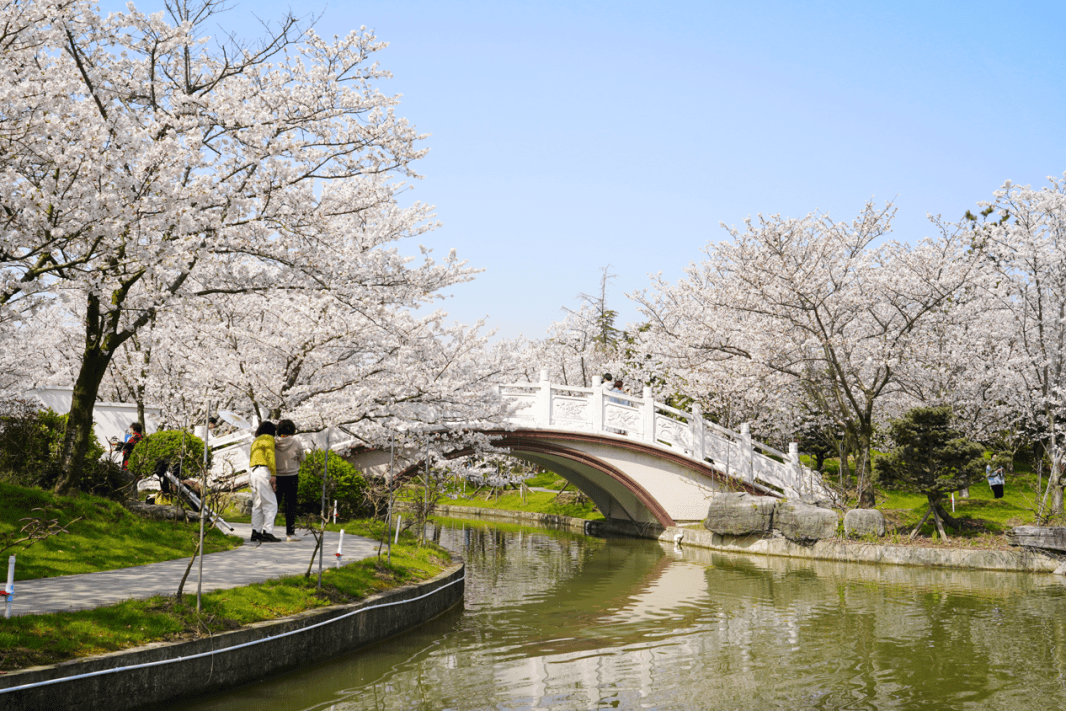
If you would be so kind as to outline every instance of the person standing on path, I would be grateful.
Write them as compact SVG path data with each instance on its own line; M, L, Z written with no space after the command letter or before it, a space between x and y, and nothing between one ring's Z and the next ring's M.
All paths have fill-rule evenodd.
M277 431L278 436L275 442L276 477L276 493L278 498L283 501L286 525L286 541L291 542L300 540L295 533L296 512L298 487L298 475L300 466L306 457L306 453L300 442L293 436L296 432L295 424L291 420L283 419L278 422Z
M251 521L252 528L251 542L281 542L272 532L278 507L274 491L276 483L275 444L276 427L271 421L263 421L256 431L256 437L251 446L249 465L250 469L250 482L253 498Z

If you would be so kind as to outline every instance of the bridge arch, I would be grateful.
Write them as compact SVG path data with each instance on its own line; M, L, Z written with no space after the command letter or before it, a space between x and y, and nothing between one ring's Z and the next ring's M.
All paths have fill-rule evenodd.
M508 449L510 456L532 463L557 473L590 498L605 517L639 523L657 523L663 526L673 526L680 522L700 520L705 517L709 498L717 491L750 488L731 480L709 464L697 462L661 447L612 435L537 429L483 431L493 437L493 446ZM346 458L356 466L377 475L385 475L383 452L371 450L349 453ZM402 457L396 475L401 478L414 475L423 464L417 452L411 452ZM459 448L448 453L448 460L475 454L473 448Z
M496 386L500 396L515 406L513 416L505 423L509 429L472 428L495 436L492 445L509 450L511 455L555 471L592 499L607 518L668 525L705 519L709 499L716 491L743 489L751 492L821 503L831 497L819 474L802 465L795 442L784 452L753 440L746 425L738 433L706 420L695 406L690 413L654 401L650 388L644 388L643 397L606 390L596 377L591 388L551 384L543 371L540 382ZM348 460L371 475L387 475L388 452L363 450L349 453ZM397 452L400 469L413 470L422 455L414 451ZM448 456L454 459L474 452L468 449L457 449Z

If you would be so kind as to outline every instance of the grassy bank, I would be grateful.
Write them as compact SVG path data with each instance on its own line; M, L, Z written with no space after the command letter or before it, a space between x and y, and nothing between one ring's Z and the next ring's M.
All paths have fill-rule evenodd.
M199 533L198 523L144 520L113 501L83 494L62 497L43 490L0 483L0 541L20 538L19 531L30 516L57 520L69 531L38 543L22 552L17 548L4 554L17 553L16 580L23 580L93 572L134 566L191 556L196 546ZM226 536L212 527L205 537L205 549L208 553L231 549L241 544L241 539Z
M1007 478L1003 499L996 500L987 484L983 480L970 487L968 498L956 492L953 505L950 496L943 501L944 508L961 522L965 528L958 531L948 529L949 542L957 540L965 546L982 542L989 546L1006 546L1005 533L1015 526L1035 524L1037 503L1036 480L1024 472ZM877 507L885 513L890 525L900 533L909 533L927 511L928 501L925 495L888 490L883 492L883 500L879 496ZM923 526L921 535L926 542L938 540L935 526L930 519ZM1052 520L1048 525L1062 525L1061 521Z
M481 495L468 499L459 494L455 499L448 497L441 499L439 503L443 505L542 513L594 520L599 520L605 518L591 501L586 500L582 502L557 498L557 493L532 491L526 493L524 498L518 491L508 490L499 493L498 497L490 492L488 496Z
M1038 499L1036 477L1020 466L1014 473L1007 476L1004 499L995 500L987 484L982 480L971 486L968 499L956 494L954 516L964 524L961 530L948 529L949 541L940 541L931 518L924 524L921 535L912 543L908 538L910 532L926 512L929 503L924 495L884 489L878 493L877 508L885 513L889 528L889 535L885 542L918 545L999 548L1009 547L1004 534L1014 526L1034 524ZM452 488L440 504L451 506L488 508L512 511L552 514L592 520L603 519L602 515L588 499L575 501L568 492L557 498L558 490L565 486L565 480L547 471L526 483L531 486L554 489L550 492L527 492L524 499L517 490L487 488L474 495L472 490L463 491ZM835 469L836 461L826 461L826 469ZM1062 520L1053 520L1050 525L1062 525ZM943 503L951 512L950 498Z
M392 564L372 558L323 572L323 589L316 589L317 576L283 578L249 586L212 592L202 596L202 614L195 613L195 595L186 595L182 603L169 596L127 601L120 604L86 611L20 617L6 620L0 628L0 672L122 650L154 642L175 642L216 634L256 622L278 618L334 604L357 602L372 594L402 585L430 579L451 563L447 551L431 545L416 547L413 536L403 535L398 546L392 548ZM349 534L372 537L381 535L381 525L367 522L348 522L343 526Z

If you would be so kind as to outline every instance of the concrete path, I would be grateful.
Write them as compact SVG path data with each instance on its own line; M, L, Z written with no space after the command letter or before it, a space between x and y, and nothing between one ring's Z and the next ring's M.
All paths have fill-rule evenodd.
M175 560L116 570L15 582L11 616L88 609L113 604L132 598L143 599L158 595L174 595L189 562L189 557ZM233 588L285 576L305 573L316 543L310 534L302 532L300 542L250 543L250 524L233 524L235 533L245 540L244 545L231 550L206 555L203 559L203 591ZM340 564L348 564L377 554L378 542L345 534ZM340 533L327 531L325 535L323 569L339 565L335 556ZM190 572L184 588L185 594L195 596L197 588L198 562ZM313 571L317 570L317 555Z

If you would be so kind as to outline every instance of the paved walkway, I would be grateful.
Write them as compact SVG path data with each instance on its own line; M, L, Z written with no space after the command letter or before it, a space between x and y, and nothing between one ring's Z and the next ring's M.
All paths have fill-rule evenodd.
M11 616L88 609L113 604L132 598L141 599L159 595L174 595L189 562L187 558L110 571L15 582ZM203 559L203 591L233 588L285 576L305 573L316 543L310 534L301 532L301 542L250 543L251 525L236 523L234 534L244 538L245 544L232 550L205 555ZM377 554L378 542L369 539L345 534L340 564L335 556L340 533L325 531L323 568L354 562ZM198 562L190 572L183 592L195 596L197 587ZM317 570L317 557L313 572Z

